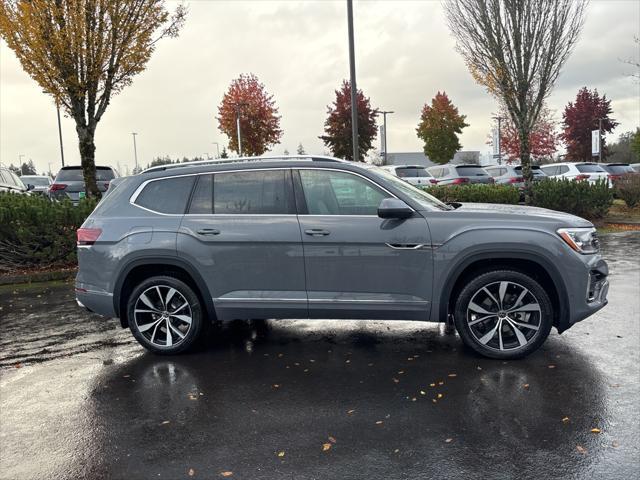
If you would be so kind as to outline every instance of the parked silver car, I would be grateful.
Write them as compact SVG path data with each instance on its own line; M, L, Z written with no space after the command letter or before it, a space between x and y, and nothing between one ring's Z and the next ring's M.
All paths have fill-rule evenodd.
M426 170L437 180L438 185L457 185L480 184L490 184L494 183L494 179L479 165L473 164L450 164L430 167Z
M34 187L25 185L20 178L12 171L5 167L0 167L0 192L7 192L21 194L28 194L28 191Z
M404 180L413 185L422 186L428 186L438 184L437 180L426 170L426 167L419 165L390 165L382 167L382 168L388 171L392 174Z
M587 181L592 184L598 181L606 181L611 185L608 172L599 164L591 162L566 162L552 164L542 165L541 168L548 177L559 179L563 178L576 181Z
M50 185L53 183L50 177L45 175L24 175L20 177L22 181L25 185L33 185L31 192L34 194L40 194L38 195L48 196L49 192Z
M442 322L452 318L464 343L482 355L503 359L525 356L540 347L554 325L560 333L607 305L608 267L600 255L596 231L588 220L551 210L513 205L457 204L455 208L379 168L322 157L281 157L197 162L154 167L138 175L113 180L107 194L78 231L78 271L75 287L78 304L102 315L118 317L142 345L153 352L171 354L185 351L196 343L212 320L284 318L371 319L398 319Z
M491 165L482 167L493 177L496 184L508 184L516 187L520 189L524 189L524 179L521 165ZM534 182L547 178L546 176L539 166L533 164L531 167Z

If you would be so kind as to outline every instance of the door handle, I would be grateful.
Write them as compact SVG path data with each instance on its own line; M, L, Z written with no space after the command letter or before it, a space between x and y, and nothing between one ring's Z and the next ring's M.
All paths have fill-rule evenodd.
M205 229L198 230L196 233L200 235L216 235L220 234L220 231L216 229L209 228L205 228Z
M305 229L304 233L311 236L326 236L330 234L330 231L321 229Z

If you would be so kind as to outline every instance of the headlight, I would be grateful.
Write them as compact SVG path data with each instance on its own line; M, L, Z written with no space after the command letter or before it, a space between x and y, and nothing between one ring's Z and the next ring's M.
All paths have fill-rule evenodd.
M582 254L593 254L599 252L599 242L595 228L563 228L556 231L564 241L575 251Z

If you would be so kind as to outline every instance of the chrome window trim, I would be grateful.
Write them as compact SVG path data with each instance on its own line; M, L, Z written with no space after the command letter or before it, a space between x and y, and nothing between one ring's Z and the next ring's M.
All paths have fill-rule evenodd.
M195 177L205 175L214 175L220 173L253 172L258 171L293 170L302 170L335 171L354 175L362 178L388 194L392 197L398 199L397 196L381 185L359 173L336 168L300 167L265 167L267 168L247 169L239 169L219 170L212 172L204 172L179 175L174 175L149 179L140 184L129 198L129 203L133 206L155 214L170 217L222 217L226 216L235 217L248 217L252 216L267 217L287 217L298 216L298 213L290 214L188 214L190 213L178 214L164 213L139 205L135 202L142 191L148 184L152 182L184 177ZM302 214L299 216L310 217L367 217L365 218L377 217L377 215L330 215ZM409 206L414 213L416 211L410 206Z

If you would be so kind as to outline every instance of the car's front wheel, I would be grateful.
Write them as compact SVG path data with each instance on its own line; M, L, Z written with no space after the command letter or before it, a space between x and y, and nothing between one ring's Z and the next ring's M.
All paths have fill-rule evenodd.
M134 288L128 300L127 309L129 326L134 336L142 346L153 352L163 354L175 354L183 352L191 348L201 336L204 326L203 310L199 298L192 288L184 282L171 276L154 276L142 282Z
M546 340L553 324L553 306L545 289L532 277L522 272L506 270L495 270L476 275L468 279L462 288L456 302L454 317L456 328L465 344L484 356L500 359L511 359L523 357L535 351Z

